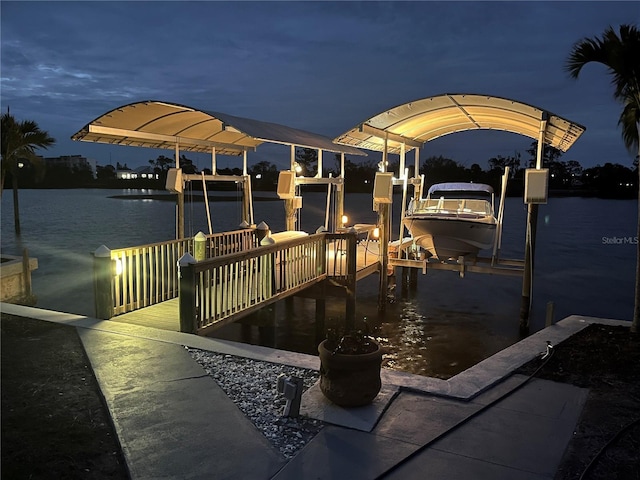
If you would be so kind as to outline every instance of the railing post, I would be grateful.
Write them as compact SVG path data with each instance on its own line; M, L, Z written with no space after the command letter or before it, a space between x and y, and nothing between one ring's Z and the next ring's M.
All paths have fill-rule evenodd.
M194 267L196 260L189 253L185 253L178 261L179 283L179 305L180 331L184 333L196 333L197 327L195 285L195 276Z
M108 320L113 316L113 307L114 303L112 287L111 283L114 272L111 257L111 250L103 244L93 253L94 259L94 291L95 313L96 318Z
M203 232L199 231L193 238L194 250L194 254L195 260L200 261L205 260L206 256L206 237Z

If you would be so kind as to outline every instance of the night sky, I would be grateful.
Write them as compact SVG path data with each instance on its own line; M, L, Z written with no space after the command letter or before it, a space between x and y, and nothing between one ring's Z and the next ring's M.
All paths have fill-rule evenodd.
M601 65L588 65L577 81L567 76L563 66L573 44L582 38L601 34L608 25L640 24L640 2L126 2L0 2L1 31L1 108L21 120L34 120L58 141L45 156L83 154L103 165L117 161L136 167L161 154L172 156L173 152L70 141L70 136L97 117L121 105L146 100L159 100L292 126L333 138L376 114L409 101L446 93L476 93L505 97L537 106L586 126L587 131L562 158L579 161L585 168L610 161L630 166L634 156L624 148L617 122L622 106L613 100L609 76ZM467 166L477 163L486 168L489 157L521 152L524 158L532 140L517 135L493 132L453 134L428 143L421 151L421 160L431 155L445 155ZM260 147L249 155L249 164L266 159L285 169L289 161L287 147ZM208 156L188 153L202 169L209 164ZM239 165L238 159L219 158L221 166Z

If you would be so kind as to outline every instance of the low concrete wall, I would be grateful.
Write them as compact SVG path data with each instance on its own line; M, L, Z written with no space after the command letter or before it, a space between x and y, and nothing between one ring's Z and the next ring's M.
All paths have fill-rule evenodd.
M1 258L0 269L0 301L10 303L34 304L35 298L30 290L31 282L31 272L39 267L36 257L28 259L28 265L29 267L27 272L23 272L23 261L22 257L2 254Z

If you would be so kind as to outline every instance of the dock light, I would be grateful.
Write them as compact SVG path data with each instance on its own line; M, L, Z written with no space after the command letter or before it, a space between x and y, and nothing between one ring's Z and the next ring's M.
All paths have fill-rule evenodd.
M301 399L303 388L303 382L302 378L293 376L288 376L284 374L280 374L277 379L276 390L280 394L287 400L283 412L283 416L288 417L298 417L300 409Z
M345 227L348 221L348 216L346 215L342 215L341 219L342 227Z
M116 258L113 262L113 270L114 276L117 276L123 273L124 267L122 260L120 258Z
M298 162L294 162L293 167L294 171L298 174L302 173L302 167Z
M378 239L380 234L380 230L379 227L375 227L373 231L373 237L376 239Z

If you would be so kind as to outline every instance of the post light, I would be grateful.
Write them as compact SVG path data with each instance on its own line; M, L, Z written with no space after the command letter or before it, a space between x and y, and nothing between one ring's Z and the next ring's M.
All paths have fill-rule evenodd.
M122 274L124 270L124 266L122 260L119 258L117 258L112 260L112 274L114 277Z
M348 221L348 216L346 215L342 215L341 219L342 227L345 227Z
M373 231L373 237L376 239L378 239L380 234L380 230L379 227L375 227Z
M297 174L301 174L303 169L302 168L302 167L298 162L294 162L293 166L296 173Z

